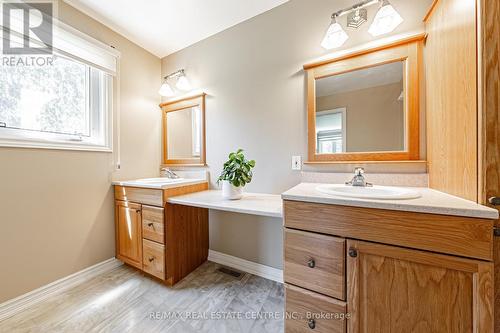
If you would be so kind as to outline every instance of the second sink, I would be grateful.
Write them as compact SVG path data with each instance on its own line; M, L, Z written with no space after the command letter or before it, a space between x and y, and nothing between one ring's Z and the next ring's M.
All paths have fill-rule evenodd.
M420 198L421 194L417 191L406 188L393 187L387 186L378 186L376 185L369 187L352 186L341 184L330 184L326 185L321 185L316 188L318 191L323 193L336 196L366 199L393 200L403 200Z

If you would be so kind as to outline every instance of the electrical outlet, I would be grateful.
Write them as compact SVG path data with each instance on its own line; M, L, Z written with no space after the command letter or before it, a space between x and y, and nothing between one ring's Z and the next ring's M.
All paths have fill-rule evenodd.
M301 160L301 156L292 156L292 170L301 170L302 164Z

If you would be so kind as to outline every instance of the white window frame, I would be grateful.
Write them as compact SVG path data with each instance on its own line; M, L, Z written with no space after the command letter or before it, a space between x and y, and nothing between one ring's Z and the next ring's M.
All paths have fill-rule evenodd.
M76 135L57 133L44 132L40 131L5 127L0 126L0 146L5 147L38 148L53 149L95 151L112 152L113 145L113 134L112 121L113 117L112 102L112 84L113 78L101 72L100 77L96 79L101 81L99 85L91 87L91 71L89 67L87 74L86 94L88 113L91 119L89 123L90 129L90 137L85 137ZM92 141L97 136L104 139L103 144ZM97 133L98 125L105 133ZM98 124L102 121L102 127ZM95 118L100 115L100 119Z
M96 107L99 102L102 109L101 116L104 143L81 140L76 135L69 135L0 127L0 147L10 147L33 148L89 151L113 152L113 135L114 84L119 85L119 60L121 56L120 52L109 46L75 29L53 17L54 29L54 40L53 53L87 65L101 71L101 90L97 93L103 97L95 100L96 91L88 97L89 108ZM95 124L90 123L91 131ZM86 93L90 92L88 88Z

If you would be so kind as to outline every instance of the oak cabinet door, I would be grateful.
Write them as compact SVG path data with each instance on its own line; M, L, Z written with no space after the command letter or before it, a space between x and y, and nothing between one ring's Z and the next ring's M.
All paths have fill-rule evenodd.
M347 311L352 316L348 323L348 333L365 332L414 332L434 332L445 333L477 332L486 333L493 332L493 318L492 311L493 293L492 276L493 263L469 259L360 241L348 240L347 247L347 299Z
M121 260L135 267L142 269L142 229L141 206L142 205L116 200L115 205L116 243L116 257Z

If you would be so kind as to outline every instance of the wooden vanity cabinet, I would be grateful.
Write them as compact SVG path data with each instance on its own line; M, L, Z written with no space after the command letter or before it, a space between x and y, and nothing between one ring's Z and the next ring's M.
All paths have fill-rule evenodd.
M485 219L352 207L284 200L284 267L286 315L285 332L309 332L311 320L302 313L316 314L320 312L334 318L328 323L323 316L318 316L321 320L315 322L316 326L333 331L356 333L415 332L444 332L457 333L474 332L493 333L493 265L492 261L493 221ZM345 315L346 319L340 323L335 317Z
M207 190L208 183L188 185L162 190L155 189L115 186L115 216L116 258L123 262L163 281L168 285L172 285L179 281L208 259L208 209L167 204L167 199L172 196Z
M116 241L116 257L120 260L128 264L137 268L142 269L142 228L141 205L139 204L116 200L115 203L115 219Z

